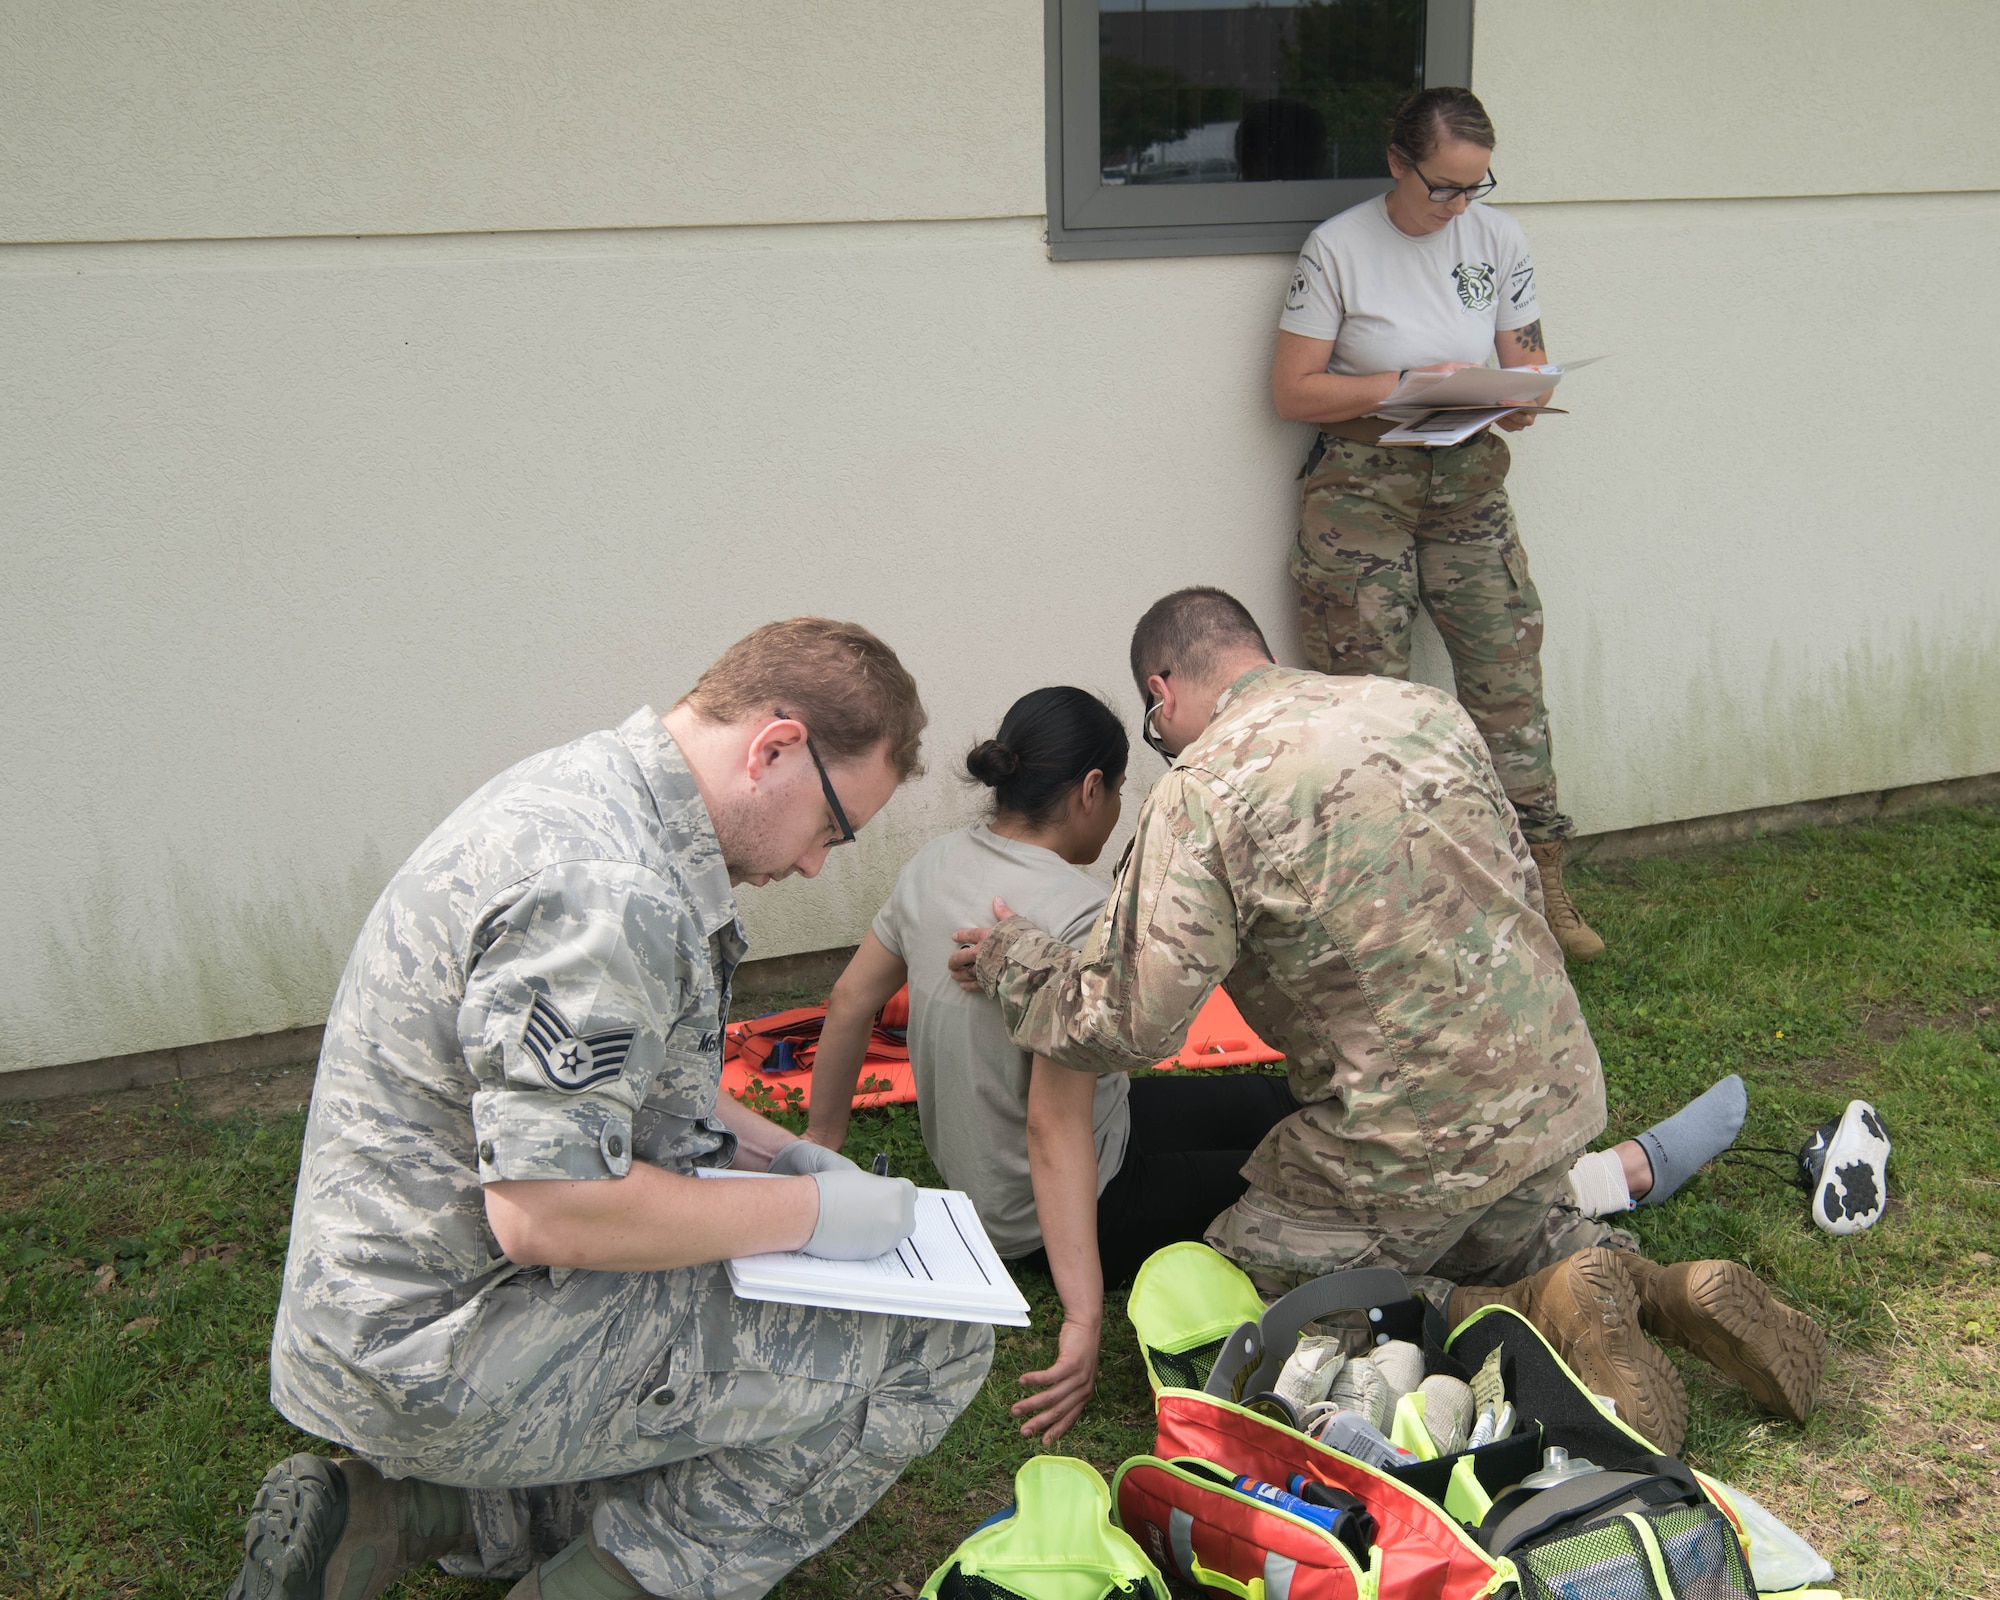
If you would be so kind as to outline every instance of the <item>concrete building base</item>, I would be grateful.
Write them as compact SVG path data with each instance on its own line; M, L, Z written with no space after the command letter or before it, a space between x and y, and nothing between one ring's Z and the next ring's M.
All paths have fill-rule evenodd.
M1572 843L1571 857L1581 864L1690 853L1808 827L1835 827L1861 821L1892 819L1939 806L2000 805L2000 772L1976 776L1677 821L1580 837ZM0 1103L99 1093L297 1063L316 1058L324 1027L314 1026L96 1060L46 1066L0 1075ZM738 972L737 996L753 998L829 988L855 949L854 945L745 962Z

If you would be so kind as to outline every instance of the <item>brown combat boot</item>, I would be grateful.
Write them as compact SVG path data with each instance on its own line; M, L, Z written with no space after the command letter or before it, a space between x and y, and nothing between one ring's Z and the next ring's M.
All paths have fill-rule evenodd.
M409 1480L387 1480L367 1462L299 1454L271 1468L260 1487L246 1527L243 1564L227 1600L374 1600L409 1570L472 1547L473 1537L464 1490Z
M1629 1253L1594 1246L1506 1289L1459 1288L1448 1299L1447 1318L1454 1327L1479 1307L1503 1303L1528 1318L1588 1389L1615 1402L1618 1417L1668 1455L1677 1454L1686 1435L1687 1401L1684 1387L1669 1357L1647 1338L1642 1326L1640 1295L1634 1279L1623 1267Z
M1622 1258L1640 1292L1643 1324L1650 1333L1698 1356L1741 1385L1763 1408L1803 1422L1812 1408L1824 1368L1827 1347L1824 1333L1810 1317L1780 1302L1750 1269L1737 1262L1714 1260L1663 1266L1632 1256Z
M1543 844L1531 844L1529 848L1540 872L1545 917L1559 945L1569 960L1589 961L1601 956L1605 949L1604 941L1583 919L1568 895L1562 879L1563 844L1559 840Z

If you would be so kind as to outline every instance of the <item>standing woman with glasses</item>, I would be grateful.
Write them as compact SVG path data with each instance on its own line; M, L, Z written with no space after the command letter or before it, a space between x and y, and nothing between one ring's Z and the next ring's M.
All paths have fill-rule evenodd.
M1568 957L1589 960L1605 948L1568 899L1561 877L1562 843L1575 829L1559 808L1540 661L1544 617L1504 486L1511 452L1493 429L1452 447L1384 447L1377 440L1390 424L1371 416L1410 371L1453 371L1496 356L1504 368L1547 363L1533 263L1520 225L1480 200L1493 189L1494 130L1479 100L1466 89L1440 87L1409 96L1390 118L1388 160L1395 187L1386 195L1336 215L1309 236L1287 296L1273 366L1273 394L1281 415L1321 427L1305 471L1300 531L1291 560L1308 663L1322 673L1409 677L1411 632L1420 600L1435 621L1453 662L1458 698L1483 736L1540 871L1548 922ZM1532 425L1534 415L1515 413L1497 423L1509 433Z

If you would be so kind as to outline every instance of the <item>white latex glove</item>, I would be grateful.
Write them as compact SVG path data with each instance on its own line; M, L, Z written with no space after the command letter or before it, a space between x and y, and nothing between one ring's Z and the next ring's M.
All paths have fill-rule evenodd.
M875 1176L848 1164L810 1174L819 1190L819 1217L811 1237L803 1247L803 1253L829 1259L870 1259L892 1250L914 1231L916 1188L908 1179Z
M768 1169L771 1173L789 1176L802 1176L843 1169L859 1170L857 1164L838 1152L804 1139L800 1139L781 1148L771 1160Z

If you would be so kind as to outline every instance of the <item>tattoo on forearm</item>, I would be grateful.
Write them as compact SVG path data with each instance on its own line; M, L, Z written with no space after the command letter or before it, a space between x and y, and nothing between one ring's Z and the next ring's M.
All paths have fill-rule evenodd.
M1513 336L1518 342L1523 354L1536 355L1546 355L1541 321L1538 319L1525 326L1511 331Z

